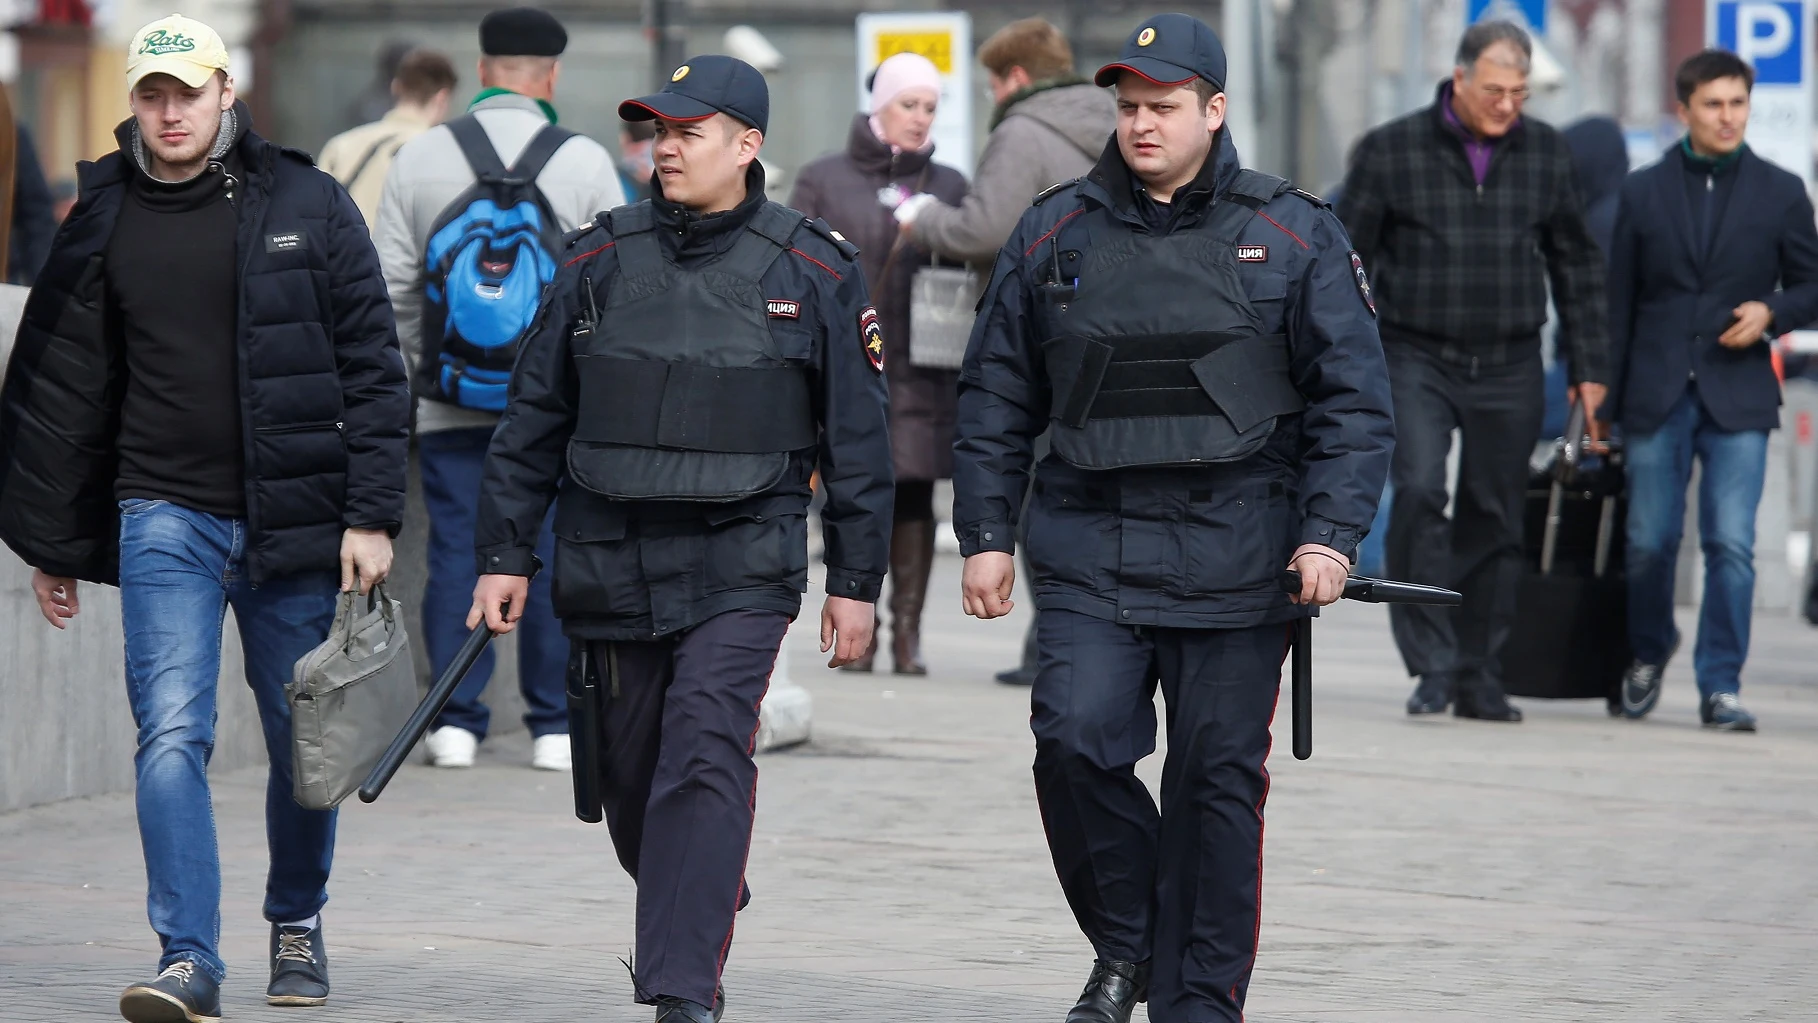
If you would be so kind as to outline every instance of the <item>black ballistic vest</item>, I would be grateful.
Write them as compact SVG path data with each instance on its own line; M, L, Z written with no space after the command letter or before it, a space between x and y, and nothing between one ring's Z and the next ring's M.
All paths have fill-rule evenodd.
M786 362L772 334L760 281L804 222L804 215L773 202L764 203L725 255L695 269L681 269L665 255L655 229L653 207L647 201L608 212L619 270L603 309L586 317L575 333L581 404L567 456L570 478L589 491L620 500L733 501L767 491L784 477L791 452L814 446L817 440L809 380L803 366ZM591 301L591 282L582 283Z
M1237 240L1258 209L1289 187L1282 179L1246 170L1214 204L1204 224L1160 237L1132 229L1106 210L1091 210L1080 218L1089 238L1088 249L1062 261L1058 235L1051 244L1048 282L1037 289L1052 336L1042 346L1052 388L1052 449L1071 466L1092 470L1234 461L1257 452L1272 434L1277 416L1300 413L1306 405L1291 381L1286 335L1263 333L1264 324L1242 285L1236 262Z

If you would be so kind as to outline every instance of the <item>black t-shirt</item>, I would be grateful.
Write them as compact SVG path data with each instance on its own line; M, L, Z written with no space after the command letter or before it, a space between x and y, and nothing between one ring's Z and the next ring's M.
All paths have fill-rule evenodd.
M244 453L237 359L236 213L228 184L232 169L213 163L201 175L183 183L166 184L135 171L104 257L112 311L122 323L128 378L118 441L120 463L115 491L118 498L162 499L198 511L233 517L245 515Z

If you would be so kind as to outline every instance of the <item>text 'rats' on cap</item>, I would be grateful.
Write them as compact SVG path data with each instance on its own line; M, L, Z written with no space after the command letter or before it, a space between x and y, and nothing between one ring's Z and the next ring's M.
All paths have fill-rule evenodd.
M483 54L497 57L512 56L558 57L565 51L568 37L565 28L552 14L534 7L516 7L492 11L483 18L479 27L480 48Z
M624 101L619 108L620 119L631 122L659 119L684 122L706 119L720 112L762 132L767 131L769 104L767 83L760 72L746 62L725 55L703 55L691 58L672 72L668 83L657 94Z
M220 36L210 26L180 15L173 15L146 25L136 33L129 46L126 65L128 91L134 89L142 79L154 74L168 74L191 88L199 88L218 72L227 71L229 64L229 54Z
M1216 33L1202 21L1184 14L1162 14L1147 19L1130 35L1118 59L1100 68L1093 79L1101 87L1114 85L1121 74L1130 72L1162 85L1184 85L1197 78L1204 79L1222 90L1227 67L1225 50Z

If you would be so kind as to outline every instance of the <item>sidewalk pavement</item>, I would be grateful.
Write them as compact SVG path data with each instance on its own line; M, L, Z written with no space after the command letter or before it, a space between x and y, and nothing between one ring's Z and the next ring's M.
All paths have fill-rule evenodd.
M1760 619L1744 696L1764 728L1756 737L1700 731L1687 658L1671 667L1663 706L1644 724L1607 719L1602 703L1525 703L1522 726L1404 717L1407 687L1380 608L1341 604L1317 627L1316 757L1301 764L1286 754L1287 700L1282 702L1268 819L1265 915L1250 1021L1782 1021L1818 1019L1818 668L1816 633L1797 620ZM741 918L726 977L729 1023L974 1020L1059 1023L1091 961L1053 880L1031 791L1026 693L990 681L1017 653L1024 618L981 624L957 612L958 559L940 560L926 637L929 679L828 672L807 627L791 635L792 672L815 693L815 741L762 759L758 825L748 870L755 900ZM217 778L215 791L225 870L223 949L232 971L224 995L229 1020L373 1023L648 1021L618 960L632 947L633 888L615 863L604 828L575 821L565 777L530 772L526 740L490 743L470 772L407 767L378 804L346 807L326 923L336 992L327 1010L270 1009L263 1004L261 774L242 770ZM151 973L157 946L143 919L144 880L130 796L104 796L0 815L0 1020L51 1023L113 1019L118 989ZM1152 786L1159 778L1159 756L1142 765Z

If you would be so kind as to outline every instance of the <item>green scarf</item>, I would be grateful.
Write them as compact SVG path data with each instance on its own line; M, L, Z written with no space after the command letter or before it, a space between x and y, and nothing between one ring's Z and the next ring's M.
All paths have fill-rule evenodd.
M1682 137L1680 148L1683 156L1693 167L1712 174L1718 173L1737 163L1748 148L1746 142L1730 153L1716 157L1709 157L1697 153L1693 150L1689 135Z
M469 110L486 100L500 96L514 96L521 95L510 90L496 87L489 87L479 92L469 104ZM559 122L557 112L553 105L543 99L534 99L551 124Z
M1085 79L1072 75L1068 75L1034 82L1012 94L996 107L988 127L988 131L996 128L1010 112L1015 105L1039 93L1059 88L1087 84Z

